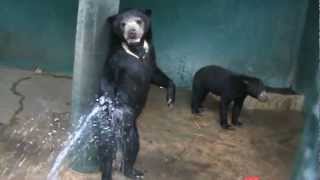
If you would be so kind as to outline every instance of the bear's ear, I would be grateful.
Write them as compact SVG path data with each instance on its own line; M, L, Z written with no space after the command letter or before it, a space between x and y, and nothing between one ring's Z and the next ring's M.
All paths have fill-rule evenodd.
M145 14L150 17L152 14L152 10L150 9L145 9L143 10L144 14Z
M107 19L107 20L111 25L113 23L117 15L112 15L114 16L109 16Z

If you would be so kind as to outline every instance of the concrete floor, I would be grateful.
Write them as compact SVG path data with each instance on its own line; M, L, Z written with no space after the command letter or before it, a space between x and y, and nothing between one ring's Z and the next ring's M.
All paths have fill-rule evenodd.
M206 110L199 116L193 116L190 112L189 103L190 91L178 89L175 109L168 109L165 103L165 90L157 88L153 88L149 95L147 106L139 120L139 126L141 138L141 148L137 164L137 168L145 170L145 180L241 180L246 176L259 176L264 180L282 180L289 179L300 134L303 127L303 120L302 115L299 111L302 107L302 98L294 96L285 97L273 95L269 104L260 104L250 98L246 103L241 118L244 126L233 131L226 131L221 129L218 124L217 101L210 96L205 103ZM71 79L67 77L44 74L40 75L25 71L0 68L0 180L41 180L45 179L52 163L68 134L67 130L69 126L70 113ZM69 171L64 171L63 175L68 174L69 179L99 180L98 175L82 175Z

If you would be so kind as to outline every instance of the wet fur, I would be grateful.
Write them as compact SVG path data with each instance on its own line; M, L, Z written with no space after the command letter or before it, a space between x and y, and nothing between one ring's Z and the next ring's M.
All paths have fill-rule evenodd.
M145 105L150 87L151 84L153 84L167 88L167 101L171 101L171 105L175 100L175 85L172 80L167 77L159 68L156 63L155 51L151 39L151 10L144 10L130 9L109 18L109 21L112 25L112 42L110 55L107 59L104 69L100 87L100 95L109 94L113 99L117 99L117 108L127 108L132 113L127 113L122 119L124 131L124 146L126 147L123 154L124 162L122 169L124 174L128 177L135 179L139 179L142 173L133 168L139 152L139 136L136 121ZM121 42L124 42L123 32L119 27L120 22L128 16L139 16L145 23L143 39L147 41L149 45L149 52L142 61L139 60L125 52L121 46ZM112 163L113 163L116 151L115 145L108 143L113 140L113 136L100 136L100 144L98 148L98 151L101 162L102 180L112 180ZM139 55L143 49L142 41L140 44L128 45L131 51Z

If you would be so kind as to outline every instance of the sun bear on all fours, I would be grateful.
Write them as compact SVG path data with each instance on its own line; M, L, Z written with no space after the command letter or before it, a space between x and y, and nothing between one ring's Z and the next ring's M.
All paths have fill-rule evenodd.
M267 97L264 84L260 79L243 75L237 74L218 66L211 65L202 68L195 74L193 79L191 107L192 109L192 113L197 114L202 103L209 92L213 94L217 95L221 97L220 102L220 124L222 128L226 129L230 128L227 117L229 105L233 102L232 113L232 125L239 126L243 124L238 120L245 99L247 95L254 97L261 101L266 101Z
M110 54L106 62L100 87L100 95L107 94L117 100L117 109L123 109L122 122L121 128L123 131L121 135L122 142L120 144L121 147L115 147L114 140L114 135L100 133L100 142L98 148L98 154L101 162L102 180L112 180L112 168L118 148L122 149L122 161L120 169L126 176L135 179L139 179L143 177L143 173L133 168L139 151L139 136L136 121L146 102L151 83L163 87L167 88L167 95L166 99L169 106L173 105L175 101L175 83L165 75L159 68L156 63L155 51L151 39L151 10L134 9L130 9L108 18L109 23L112 25L112 34L113 42Z

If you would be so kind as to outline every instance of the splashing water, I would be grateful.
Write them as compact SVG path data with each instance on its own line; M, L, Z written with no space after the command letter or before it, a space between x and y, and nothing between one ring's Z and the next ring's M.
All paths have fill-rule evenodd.
M122 138L124 134L123 128L124 126L123 121L124 114L131 113L130 109L123 106L120 108L116 106L118 102L117 98L112 99L106 95L96 99L98 104L94 107L90 113L84 118L80 118L80 125L74 133L70 137L65 144L66 144L55 160L53 165L47 177L47 180L58 180L59 172L63 165L64 161L67 157L73 150L77 144L84 137L87 130L91 125L99 130L100 136L108 135L114 135L116 140L115 145L117 149L115 164L119 169L122 163L123 165L123 159L122 154L126 147L124 147L124 139ZM108 138L103 138L104 142L101 143L111 143L113 142L108 142ZM99 141L95 135L93 139L98 143ZM99 122L98 123L94 121L93 122L94 118L97 118Z
M57 180L58 178L59 169L61 166L63 162L72 149L76 144L76 143L81 137L81 136L86 128L88 128L88 125L90 121L98 112L102 110L103 107L99 106L95 106L89 115L86 117L78 130L74 132L73 136L69 142L61 152L60 152L55 161L52 168L49 173L47 179L50 180Z

